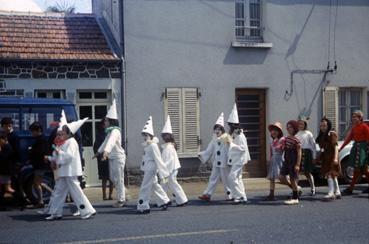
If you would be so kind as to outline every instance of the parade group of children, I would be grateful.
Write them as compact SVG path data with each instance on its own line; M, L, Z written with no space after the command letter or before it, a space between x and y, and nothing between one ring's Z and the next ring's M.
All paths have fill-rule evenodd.
M325 116L320 122L319 136L315 140L312 133L307 130L307 122L303 120L296 121L292 120L286 123L287 135L284 137L282 123L276 122L268 127L271 136L270 151L270 158L267 177L270 181L270 192L265 200L270 201L275 200L275 184L278 180L292 189L292 197L283 203L290 205L298 204L301 188L298 184L299 172L303 171L310 184L312 197L316 193L312 171L315 164L321 164L321 174L328 180L328 192L324 199L331 200L341 197L337 178L340 174L341 170L338 156L337 133L333 131L331 122ZM181 207L187 204L189 200L177 180L178 170L181 166L178 157L171 124L170 117L167 117L161 136L164 142L161 146L162 150L158 147L159 140L154 133L152 116L150 116L141 133L143 140L143 157L140 167L143 172L143 178L139 193L137 204L137 214L150 214L150 200L154 198L156 206L165 211L169 205ZM223 184L226 199L236 204L248 202L242 177L244 165L251 160L245 135L240 126L236 103L227 120L230 133L225 132L224 116L222 112L213 127L213 137L205 151L199 152L199 158L203 163L210 162L213 166L207 187L199 199L210 202L219 181ZM78 210L74 215L79 215L86 220L96 213L80 187L77 177L82 174L78 145L72 135L82 126L86 119L68 123L63 112L62 113L52 155L46 158L50 161L56 177L56 183L48 206L42 213L51 215L46 220L61 219L63 212L63 207L67 194L70 194ZM121 144L121 135L115 101L114 100L104 120L105 126L106 138L99 148L95 157L101 157L109 161L110 177L116 188L116 202L113 207L123 207L126 201L124 182L124 169L126 158L125 152ZM353 115L353 127L340 150L350 141L354 139L354 145L351 151L350 161L355 168L354 178L351 184L343 193L348 194L352 193L357 178L363 173L369 182L368 162L369 134L369 127L363 123L363 113L357 110ZM316 152L316 142L321 150Z
M325 200L341 199L342 195L351 195L359 175L365 174L369 184L369 173L368 169L369 157L369 126L363 122L363 113L360 111L354 111L352 115L352 127L343 144L338 148L338 134L333 130L331 121L324 116L320 121L320 129L316 140L307 128L307 120L289 121L286 126L288 135L284 137L281 123L277 122L268 126L272 140L270 147L270 151L271 159L269 163L268 178L270 181L270 193L265 200L275 200L274 192L275 186L275 182L278 178L281 183L289 186L292 190L292 198L283 202L289 205L298 204L301 193L301 187L298 186L298 178L300 171L303 171L311 187L311 196L315 196L316 193L314 179L312 174L316 164L320 165L320 174L327 179L328 185L328 192L324 197ZM354 167L354 174L350 186L341 193L338 182L338 178L341 174L341 165L339 159L339 153L352 139L354 142L350 155L348 165ZM318 144L320 151L316 150L316 144Z

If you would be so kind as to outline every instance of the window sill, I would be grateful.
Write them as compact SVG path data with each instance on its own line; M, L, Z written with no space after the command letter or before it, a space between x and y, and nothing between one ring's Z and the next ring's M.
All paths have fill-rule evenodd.
M273 44L271 43L260 42L244 41L232 41L232 47L237 48L255 48L268 49L272 48Z
M198 153L178 153L178 157L181 158L198 158Z

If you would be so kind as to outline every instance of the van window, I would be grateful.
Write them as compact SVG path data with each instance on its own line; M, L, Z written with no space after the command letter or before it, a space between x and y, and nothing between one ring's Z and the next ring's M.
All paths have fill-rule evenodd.
M53 107L49 107L33 108L29 107L27 108L22 108L22 130L28 130L29 126L34 122L38 121L42 125L44 132L54 124L59 122L60 117L61 113L61 108Z
M11 108L1 108L0 111L0 119L7 117L12 118L13 122L13 129L16 131L20 130L19 129L20 118L19 117L19 108L15 108L9 107Z

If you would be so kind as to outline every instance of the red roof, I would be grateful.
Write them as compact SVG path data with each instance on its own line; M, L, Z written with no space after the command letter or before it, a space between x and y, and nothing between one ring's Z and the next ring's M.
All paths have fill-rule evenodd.
M12 14L0 14L0 59L4 60L44 60L67 61L71 60L92 61L113 61L118 59L110 48L93 14L79 14L67 16L40 16Z

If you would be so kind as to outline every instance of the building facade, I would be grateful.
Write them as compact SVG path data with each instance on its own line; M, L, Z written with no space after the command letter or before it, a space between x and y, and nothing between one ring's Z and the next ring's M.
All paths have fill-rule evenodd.
M0 89L0 96L8 96L58 98L68 99L74 103L79 117L81 118L90 117L81 129L83 139L82 143L84 148L85 171L87 185L95 185L100 184L98 177L96 160L92 160L93 152L92 148L96 133L98 122L105 116L113 98L117 99L119 106L121 90L121 62L113 46L106 37L108 33L103 32L93 14L83 14L71 15L34 13L0 12L0 80L6 84L6 89Z
M309 129L316 135L320 118L325 115L332 119L341 137L350 125L350 113L355 109L362 109L368 117L368 101L369 73L366 65L369 55L369 30L367 26L369 19L369 3L363 0L340 1L338 5L327 0L318 1L256 0L183 0L172 1L162 0L151 1L143 0L92 0L93 11L99 21L106 22L106 27L113 33L112 38L118 43L124 43L125 71L124 129L126 133L127 163L130 173L135 175L141 162L142 150L140 133L148 116L152 114L156 134L160 135L166 114L171 115L182 164L181 176L199 174L198 151L204 149L212 137L212 128L220 112L229 113L234 102L237 102L241 123L246 130L252 161L245 167L249 176L266 176L269 136L267 125L277 120L285 124L288 120L300 117L309 118Z

